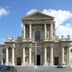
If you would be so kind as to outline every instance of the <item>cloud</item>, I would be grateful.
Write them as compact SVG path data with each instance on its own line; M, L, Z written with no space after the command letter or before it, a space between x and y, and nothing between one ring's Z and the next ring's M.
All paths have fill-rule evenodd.
M10 12L10 11L5 8L0 8L0 17L8 15Z
M29 15L37 11L40 11L36 9L32 9L25 14L28 15Z
M72 12L71 12L67 10L63 10L59 9L60 10L50 9L46 10L48 9L44 9L42 12L48 15L55 17L56 27L56 29L59 25L64 24L62 23L72 17Z
M58 9L59 10L53 9L45 9L41 11L41 12L54 17L56 19L54 19L56 23L55 22L56 30L56 35L61 36L62 35L67 36L68 35L72 36L72 31L71 33L72 29L72 12L68 10L64 10ZM29 11L28 10L27 14L30 14L38 10L34 9L33 9Z
M56 34L61 37L62 34L64 37L67 37L69 34L72 38L72 24L70 27L70 24L65 25L67 26L61 25L59 26L56 31Z
M71 12L67 10L63 10L59 9L60 10L50 9L46 10L48 9L44 9L42 12L48 15L55 17L55 19L56 25L55 23L56 29L56 35L58 35L60 37L62 35L66 37L68 35L72 36L72 31L71 33L72 29L72 20L71 22L72 18L72 12Z

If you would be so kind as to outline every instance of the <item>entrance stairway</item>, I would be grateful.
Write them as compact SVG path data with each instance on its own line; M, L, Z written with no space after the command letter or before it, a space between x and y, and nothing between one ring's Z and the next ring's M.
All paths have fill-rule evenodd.
M17 70L17 72L72 72L72 68L62 68L50 67L39 66L35 66L31 67L31 66L24 67L20 66L16 66Z
M27 67L18 66L16 67L18 71L19 72L44 72L48 70L48 67L39 66L35 66L31 67L27 66Z

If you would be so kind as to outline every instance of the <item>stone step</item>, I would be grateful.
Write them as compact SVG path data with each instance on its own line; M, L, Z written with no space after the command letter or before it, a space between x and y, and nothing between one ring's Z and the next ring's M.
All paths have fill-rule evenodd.
M72 68L62 68L50 67L37 66L30 67L30 66L25 67L27 66L24 67L20 66L16 66L16 67L18 71L19 72L72 72Z

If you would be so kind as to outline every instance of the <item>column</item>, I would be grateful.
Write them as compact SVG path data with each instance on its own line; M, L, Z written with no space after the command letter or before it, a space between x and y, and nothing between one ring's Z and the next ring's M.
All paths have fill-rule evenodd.
M8 48L6 48L6 63L4 64L8 65Z
M67 50L67 65L70 65L70 51L68 47Z
M29 39L31 39L32 35L32 25L30 23L29 28Z
M23 59L22 66L25 66L25 48L23 48Z
M24 33L23 37L24 35L23 39L25 39L26 33L25 34L26 29L25 31L25 25L23 26L24 28Z
M14 48L12 48L12 65L15 65L14 60Z
M29 48L29 63L31 66L31 57L32 59L31 54L31 48Z
M1 59L1 65L3 65L3 59Z
M47 66L48 65L47 60L47 48L44 48L44 65Z
M64 48L62 48L62 53L61 58L62 56L61 60L62 58L61 63L64 64Z
M51 49L50 52L50 66L53 66L53 62L54 64L53 59L53 48L49 48Z
M44 24L44 28L45 38L46 40L46 32L47 28L46 30L46 24Z
M50 35L52 36L50 36L52 40L53 36L53 24L51 24L50 31Z
M3 65L3 53L1 53L1 65Z

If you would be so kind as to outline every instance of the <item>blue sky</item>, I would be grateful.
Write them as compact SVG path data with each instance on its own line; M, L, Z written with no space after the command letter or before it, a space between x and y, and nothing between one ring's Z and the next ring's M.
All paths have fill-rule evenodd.
M21 36L21 30L22 32L21 23L22 25L21 17L26 15L26 14L34 12L35 10L39 10L44 13L47 14L51 15L55 17L56 25L57 32L56 30L57 35L61 35L63 34L65 35L70 34L70 36L72 35L71 31L72 25L71 26L72 22L72 0L0 0L0 43L3 42L4 38L7 36L15 36L13 37Z

